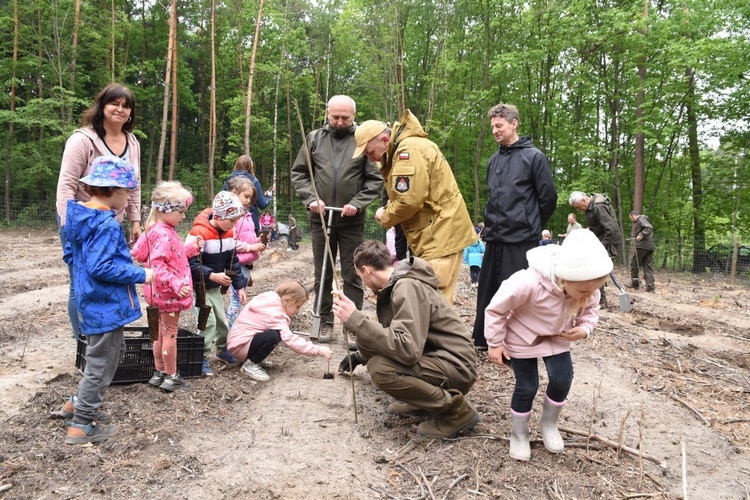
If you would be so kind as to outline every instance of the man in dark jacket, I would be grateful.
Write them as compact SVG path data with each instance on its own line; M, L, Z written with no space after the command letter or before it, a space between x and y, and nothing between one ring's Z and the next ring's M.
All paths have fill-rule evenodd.
M327 123L322 127L311 132L306 139L312 164L313 179L310 174L305 146L301 148L291 170L291 180L304 205L309 209L308 216L311 224L312 244L315 272L315 291L319 291L320 279L324 281L323 293L316 297L316 310L320 312L322 323L319 342L330 342L333 323L331 287L333 276L332 266L328 265L325 278L321 276L323 260L325 256L325 229L319 214L323 214L327 224L326 206L339 207L343 210L334 214L330 235L330 246L334 263L339 250L344 293L361 309L364 293L361 282L353 268L353 250L363 241L366 207L379 197L384 182L376 165L364 157L352 158L356 145L354 137L356 107L352 97L337 95L330 99L327 106ZM318 194L320 200L316 199L312 181Z
M633 228L632 233L636 243L636 252L631 258L630 267L632 284L628 287L638 289L640 284L639 279L639 267L643 271L647 292L655 292L655 284L652 263L652 259L655 248L654 239L654 229L647 216L640 214L639 211L634 210L630 212L630 219L633 224Z
M475 353L467 330L458 314L438 290L438 280L430 266L422 259L414 257L399 262L394 269L390 253L384 243L366 240L354 253L355 268L365 285L377 294L377 321L369 319L341 292L334 300L333 311L349 328L357 331L356 343L359 350L344 358L339 367L339 372L348 372L361 364L365 365L374 384L398 401L389 404L388 413L412 416L424 412L436 414L436 420L420 423L416 432L429 437L448 438L472 428L481 420L481 416L465 396L474 384L477 375Z
M485 252L480 273L473 338L475 346L486 351L487 345L484 333L484 311L503 281L516 272L528 267L526 252L539 244L539 236L555 210L557 197L550 167L546 156L534 146L530 138L518 136L519 114L517 108L509 104L498 104L489 111L493 134L499 145L498 151L491 156L487 164L488 201L484 211L484 230Z

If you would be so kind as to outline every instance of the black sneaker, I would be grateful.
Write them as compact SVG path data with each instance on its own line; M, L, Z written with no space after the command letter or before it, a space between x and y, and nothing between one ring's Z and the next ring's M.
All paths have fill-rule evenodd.
M166 374L163 372L156 370L151 378L148 382L151 385L157 387L157 388L161 386L164 380Z
M180 376L179 372L172 375L165 375L163 383L160 385L160 389L170 392L174 392L176 390L188 390L192 387Z

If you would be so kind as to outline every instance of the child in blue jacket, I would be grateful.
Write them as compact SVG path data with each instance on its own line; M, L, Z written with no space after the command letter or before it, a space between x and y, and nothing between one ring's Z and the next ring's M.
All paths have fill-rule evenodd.
M114 156L101 156L93 161L90 173L79 181L91 198L88 202L67 201L66 243L63 258L73 271L74 293L80 321L80 332L87 338L86 364L76 397L66 402L57 415L72 418L67 425L66 444L81 444L99 442L107 439L116 433L116 427L102 424L104 420L109 421L98 410L117 369L125 344L123 334L124 326L142 316L135 283L151 283L154 275L152 270L139 267L133 264L122 226L115 220L115 211L121 210L127 205L129 192L139 184L134 167L127 160Z
M475 288L478 287L478 281L483 258L485 247L483 242L480 240L470 246L464 249L463 260L466 264L470 266L470 271L471 287ZM480 232L480 227L474 226L475 230L478 235Z

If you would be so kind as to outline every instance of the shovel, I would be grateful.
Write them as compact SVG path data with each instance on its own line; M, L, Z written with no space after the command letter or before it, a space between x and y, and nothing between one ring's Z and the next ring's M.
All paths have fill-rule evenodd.
M205 279L201 271L201 282L194 287L195 297L195 303L198 308L197 329L201 332L205 331L208 319L210 316L212 310L212 306L206 303L206 298ZM202 254L199 252L199 261L202 269Z
M313 317L312 330L310 336L311 340L317 340L321 331L322 321L320 314L321 304L324 287L324 280L326 273L329 260L329 252L330 246L326 243L324 250L323 262L321 271L319 289L316 298L316 308ZM330 239L331 231L331 227L333 220L333 216L334 212L341 212L343 208L325 206L328 213L328 220L326 230L327 235L326 242Z
M609 275L620 293L618 296L619 300L619 307L622 312L630 312L632 309L632 303L631 305L629 294L625 292L616 280L612 272Z

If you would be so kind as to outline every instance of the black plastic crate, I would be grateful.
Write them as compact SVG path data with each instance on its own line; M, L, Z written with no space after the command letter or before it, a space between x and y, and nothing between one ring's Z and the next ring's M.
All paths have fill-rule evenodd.
M125 342L126 347L113 379L113 384L122 384L148 381L154 373L153 345L149 338L148 327L138 327L126 326L124 330ZM185 378L193 378L202 376L202 367L204 338L189 331L180 328L178 332L177 345L177 369ZM86 337L80 334L77 341L76 367L82 374L86 364Z

